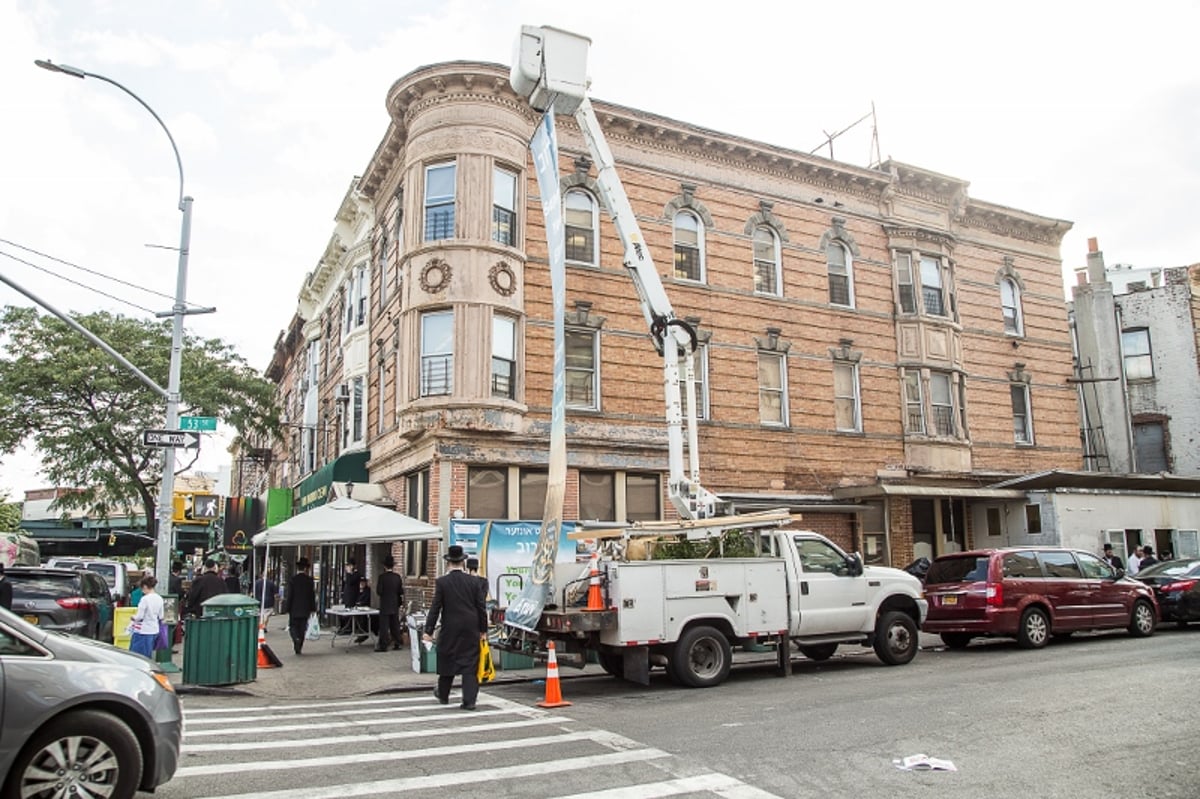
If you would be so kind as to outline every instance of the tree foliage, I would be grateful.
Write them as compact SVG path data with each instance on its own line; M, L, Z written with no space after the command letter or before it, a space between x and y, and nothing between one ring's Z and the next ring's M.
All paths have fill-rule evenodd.
M22 509L19 503L11 502L4 498L0 503L0 532L10 532L17 531L22 517Z
M142 446L142 430L165 427L165 400L140 379L54 316L40 314L32 308L7 307L0 311L0 453L10 453L27 442L35 446L43 460L43 472L54 485L78 489L58 501L61 506L83 509L96 518L143 513L151 526L162 479L162 450ZM185 334L182 358L180 415L215 416L236 429L241 436L271 439L277 435L279 418L273 385L251 368L230 346L218 339L201 339ZM162 387L167 386L171 343L171 321L145 321L103 311L74 318ZM195 462L196 450L178 450L177 465L181 472Z

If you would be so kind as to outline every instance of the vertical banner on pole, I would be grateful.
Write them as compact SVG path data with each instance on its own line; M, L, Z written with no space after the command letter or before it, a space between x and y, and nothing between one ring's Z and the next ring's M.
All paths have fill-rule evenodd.
M544 116L530 143L545 221L552 289L554 347L550 442L547 486L543 517L529 579L518 598L506 609L505 624L529 631L534 631L552 589L553 569L563 517L566 476L565 406L565 232L559 180L558 154L553 106Z

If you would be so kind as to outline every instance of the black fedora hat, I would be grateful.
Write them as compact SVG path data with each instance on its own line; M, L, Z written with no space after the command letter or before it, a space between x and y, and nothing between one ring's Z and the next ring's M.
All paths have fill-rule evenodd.
M451 545L444 556L445 560L452 563L460 563L466 560L467 556L462 546L460 545Z

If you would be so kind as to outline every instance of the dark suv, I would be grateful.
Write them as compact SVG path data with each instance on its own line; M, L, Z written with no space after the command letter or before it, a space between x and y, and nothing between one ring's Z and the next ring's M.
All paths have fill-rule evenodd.
M1125 628L1134 636L1150 636L1155 630L1159 611L1151 588L1127 577L1097 556L1083 551L1053 547L1018 547L972 551L940 556L932 562L925 579L925 592L930 606L922 630L939 634L947 646L956 650L967 646L972 638L986 636L1015 637L1022 648L1037 648L1045 645L1050 636L1066 636L1078 630Z
M107 583L98 573L82 570L55 568L14 566L5 570L5 579L12 584L13 594L12 611L39 628L67 633L111 643L113 639L114 603Z

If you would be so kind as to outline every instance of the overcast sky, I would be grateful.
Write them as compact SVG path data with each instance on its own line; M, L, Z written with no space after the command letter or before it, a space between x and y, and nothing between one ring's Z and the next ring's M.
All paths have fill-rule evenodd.
M1087 237L1098 237L1108 262L1150 267L1200 262L1200 231L1193 200L1200 182L1200 72L1195 68L1194 37L1200 26L1200 2L1027 2L762 2L745 6L613 0L594 2L291 0L194 0L188 4L155 0L0 0L0 250L103 290L136 307L70 285L2 255L0 273L68 312L107 310L142 316L171 308L178 256L145 246L179 244L178 177L169 143L150 115L120 91L97 80L82 81L35 68L35 57L70 64L114 79L137 93L164 119L180 148L188 193L195 198L188 299L219 312L186 320L190 330L232 342L255 368L266 367L277 335L292 317L304 275L315 266L333 229L332 218L352 177L362 172L387 128L385 94L393 81L425 63L465 59L507 63L520 24L556 25L592 37L589 67L594 97L806 153L874 108L881 155L969 181L970 196L1075 223L1062 245L1065 270L1084 264ZM37 460L24 454L0 461L0 492L37 486ZM864 166L871 160L869 121L834 142L836 159ZM22 246L161 293L158 297L51 262ZM7 286L0 286L0 304L32 304ZM222 447L208 446L205 463L214 464Z

